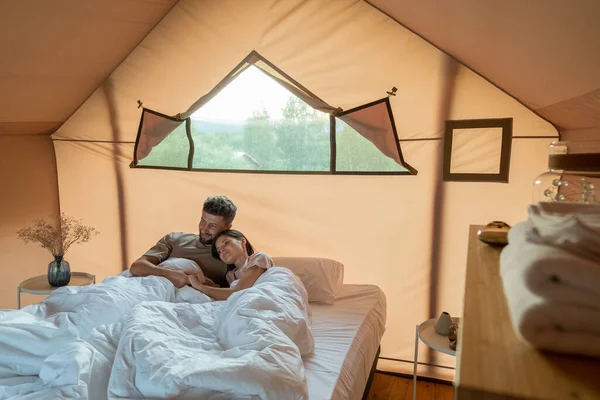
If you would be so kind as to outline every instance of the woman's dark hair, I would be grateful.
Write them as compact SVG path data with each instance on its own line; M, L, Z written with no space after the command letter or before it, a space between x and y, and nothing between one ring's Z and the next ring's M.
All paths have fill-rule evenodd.
M221 236L228 236L237 239L242 239L242 238L246 240L246 250L249 256L254 254L255 250L249 241L244 234L237 230L224 230L214 237L211 249L213 258L220 259L216 246L217 239ZM229 269L231 269L231 265L228 265Z

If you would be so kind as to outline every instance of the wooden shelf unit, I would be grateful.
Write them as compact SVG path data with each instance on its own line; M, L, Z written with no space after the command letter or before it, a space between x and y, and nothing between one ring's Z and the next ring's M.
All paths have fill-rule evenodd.
M456 400L486 399L490 400L509 399L546 399L569 400L600 399L600 359L564 355L536 350L518 338L513 329L499 271L499 257L502 249L486 245L477 239L477 232L483 226L472 225L470 229L464 300L463 318L460 323L457 353L457 366L454 385Z

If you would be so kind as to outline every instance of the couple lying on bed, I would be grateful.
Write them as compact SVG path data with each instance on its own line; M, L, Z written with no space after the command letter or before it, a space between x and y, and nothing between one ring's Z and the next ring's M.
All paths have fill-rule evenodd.
M230 229L238 208L225 196L219 195L205 199L199 227L199 234L172 232L165 236L153 247L131 265L130 269L131 275L140 277L152 275L165 277L178 288L188 285L216 300L226 300L232 293L251 287L264 271L274 265L271 259L266 253L256 252L246 237L240 231ZM194 273L172 270L158 265L169 258L183 258L192 260L199 266L201 271Z

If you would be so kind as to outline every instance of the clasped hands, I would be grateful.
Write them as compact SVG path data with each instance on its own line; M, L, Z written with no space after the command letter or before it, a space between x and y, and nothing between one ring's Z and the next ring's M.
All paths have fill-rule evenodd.
M198 290L201 285L203 285L214 287L220 287L209 278L205 277L202 271L197 272L189 271L169 271L169 274L165 277L174 284L175 287L180 288L184 286L191 286Z

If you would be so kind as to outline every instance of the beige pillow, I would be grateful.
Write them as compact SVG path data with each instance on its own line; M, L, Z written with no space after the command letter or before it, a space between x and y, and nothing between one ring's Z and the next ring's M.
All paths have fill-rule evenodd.
M299 257L272 257L275 266L286 267L299 277L308 293L308 298L309 302L318 302L328 304L333 304L337 295L340 293L343 283L344 267L342 263L334 260L323 258Z

